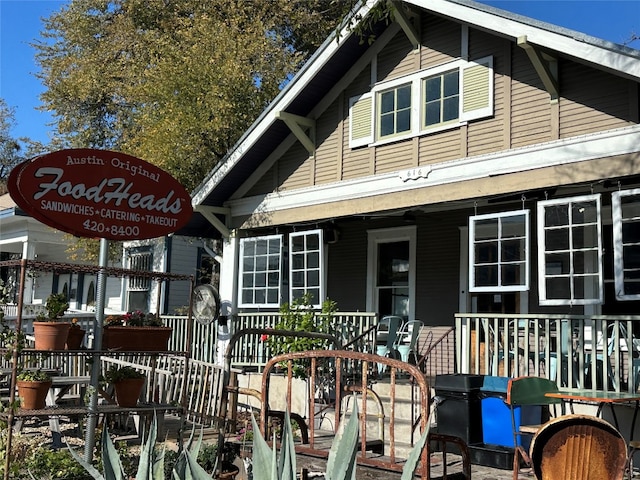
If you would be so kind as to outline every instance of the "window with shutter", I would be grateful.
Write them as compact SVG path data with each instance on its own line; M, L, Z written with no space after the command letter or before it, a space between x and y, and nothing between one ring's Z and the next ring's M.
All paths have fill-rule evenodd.
M493 115L493 72L492 57L487 57L480 60L470 62L461 68L463 100L460 115L461 121L468 121Z
M373 96L370 92L350 99L350 111L349 115L350 125L350 135L349 148L355 148L367 145L373 141L372 114L372 102Z
M627 301L640 299L640 189L612 192L612 202L614 269L615 291L617 300Z

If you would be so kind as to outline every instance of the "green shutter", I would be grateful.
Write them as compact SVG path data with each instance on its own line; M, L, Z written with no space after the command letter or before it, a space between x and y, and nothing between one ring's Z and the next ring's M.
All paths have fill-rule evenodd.
M373 99L372 94L368 93L357 97L350 98L350 138L349 147L353 148L366 145L373 141L372 116Z
M482 59L470 62L466 66L461 69L462 75L462 103L461 120L466 121L486 117L493 115L493 78L492 57L487 57Z

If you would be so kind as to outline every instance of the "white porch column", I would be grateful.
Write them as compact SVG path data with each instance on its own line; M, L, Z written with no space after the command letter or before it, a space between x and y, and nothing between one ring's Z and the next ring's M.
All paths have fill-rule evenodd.
M25 277L24 293L24 297L23 302L29 304L33 303L34 289L34 279L27 274ZM30 260L34 260L36 257L36 242L27 240L23 242L22 259Z
M225 316L229 316L237 311L238 266L239 242L237 234L237 230L232 230L229 237L223 239L222 254L222 261L220 264L220 286L219 291L221 302L221 315Z

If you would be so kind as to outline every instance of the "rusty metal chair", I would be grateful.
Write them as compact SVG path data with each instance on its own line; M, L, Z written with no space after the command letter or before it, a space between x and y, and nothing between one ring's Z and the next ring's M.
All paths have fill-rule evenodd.
M530 449L530 455L534 474L537 480L620 480L624 478L627 464L627 448L626 443L620 432L607 422L591 415L573 414L556 418L548 422L537 432L532 441Z

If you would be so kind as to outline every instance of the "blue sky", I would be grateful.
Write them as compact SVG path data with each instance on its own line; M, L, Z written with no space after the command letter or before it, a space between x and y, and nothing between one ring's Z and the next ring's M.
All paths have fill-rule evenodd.
M38 96L44 90L33 74L38 70L34 60L34 52L29 43L37 39L42 28L41 19L60 9L67 0L0 0L0 95L15 112L16 125L12 132L13 137L26 136L44 143L48 143L47 124L52 121L49 115L35 110L40 103ZM640 0L484 0L483 3L582 32L617 43L625 43L633 34L640 35ZM640 41L635 41L628 46L640 49Z

